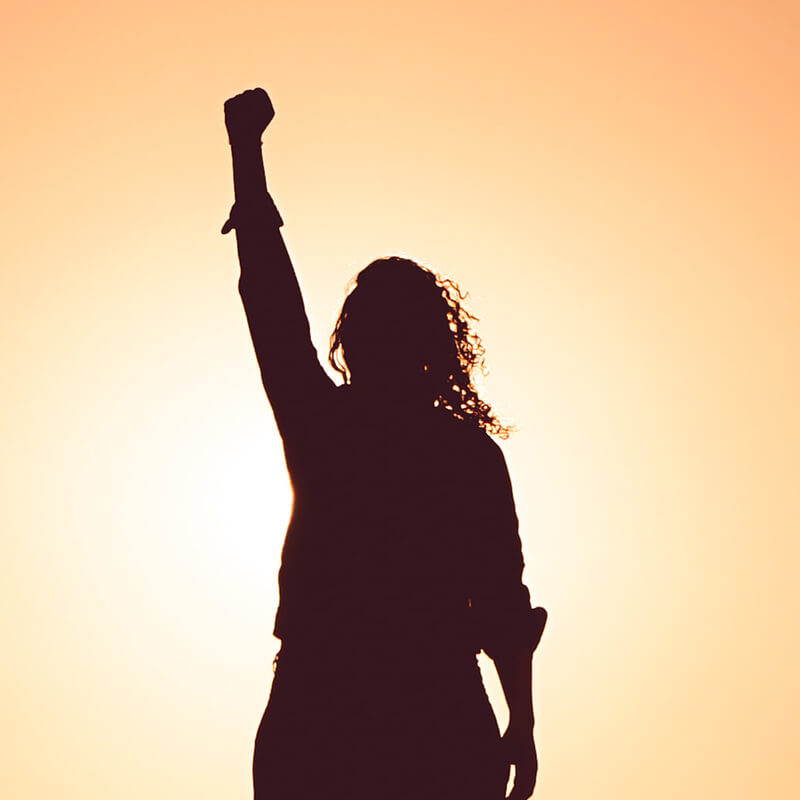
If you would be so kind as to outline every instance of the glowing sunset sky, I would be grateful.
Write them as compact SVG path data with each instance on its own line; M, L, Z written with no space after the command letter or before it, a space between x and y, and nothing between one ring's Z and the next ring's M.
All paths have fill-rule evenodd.
M89 2L10 3L3 10L2 259L0 474L1 797L16 800L155 800L249 798L252 740L270 688L278 558L291 498L280 445L262 389L237 291L235 242L218 234L234 196L221 103L240 90L262 84L275 101L276 117L265 137L268 177L304 291L315 341L322 353L349 279L365 263L384 254L404 254L456 279L470 294L488 352L487 399L520 430L504 445L515 489L532 593L551 614L535 667L540 800L794 799L798 797L800 432L798 364L800 280L800 6L795 2L452 2L224 3Z

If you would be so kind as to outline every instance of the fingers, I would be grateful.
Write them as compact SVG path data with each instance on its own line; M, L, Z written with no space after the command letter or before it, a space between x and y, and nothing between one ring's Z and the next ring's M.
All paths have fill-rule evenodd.
M261 103L265 100L269 103L269 97L264 89L260 87L256 87L256 88L244 90L225 101L224 105L226 108L231 104L236 104L242 98L250 97L253 98L258 98Z
M536 781L538 770L538 759L534 745L520 748L519 743L509 736L507 740L504 736L503 743L506 747L506 756L509 762L514 765L514 776L512 790L506 800L527 800L532 796Z
M267 112L270 117L274 115L274 109L271 101L266 91L262 87L257 87L253 89L248 89L226 100L224 104L224 109L226 113L238 108L258 109L263 112Z
M512 790L507 799L508 800L528 800L532 795L535 787L536 777L535 773L528 772L517 767L515 771L515 775Z
M228 99L224 104L224 110L225 122L231 143L252 141L261 135L274 116L274 108L265 90L260 88L248 89Z

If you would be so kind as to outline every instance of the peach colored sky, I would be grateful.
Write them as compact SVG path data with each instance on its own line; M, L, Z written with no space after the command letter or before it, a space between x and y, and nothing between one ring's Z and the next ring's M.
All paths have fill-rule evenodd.
M455 278L470 292L488 351L487 396L520 431L504 446L514 481L533 597L551 611L550 625L535 663L540 799L797 798L798 645L798 341L800 5L793 3L450 2L230 3L215 9L187 3L90 3L6 4L3 13L2 207L6 233L0 278L2 385L0 492L0 676L4 690L0 795L10 798L248 798L251 743L270 686L277 560L290 502L280 447L262 391L237 293L234 242L218 235L233 196L221 102L244 87L266 86L278 112L266 139L271 183L306 295L315 341L322 352L349 277L375 256L400 252Z

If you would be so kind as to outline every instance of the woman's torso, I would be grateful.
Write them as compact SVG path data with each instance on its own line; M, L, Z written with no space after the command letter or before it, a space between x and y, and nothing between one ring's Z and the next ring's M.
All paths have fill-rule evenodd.
M474 535L471 510L479 489L474 482L486 435L433 406L412 411L394 406L377 406L347 387L332 391L325 407L307 418L303 430L284 444L294 492L293 512L283 551L280 579L281 603L275 628L278 636L369 638L375 643L403 641L421 646L477 649L469 639L469 583Z

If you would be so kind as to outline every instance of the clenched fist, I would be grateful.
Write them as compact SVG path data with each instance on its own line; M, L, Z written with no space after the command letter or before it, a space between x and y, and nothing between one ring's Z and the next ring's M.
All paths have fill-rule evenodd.
M274 109L266 91L260 88L245 91L227 100L224 105L226 127L231 144L243 142L258 141L261 135L274 116Z

